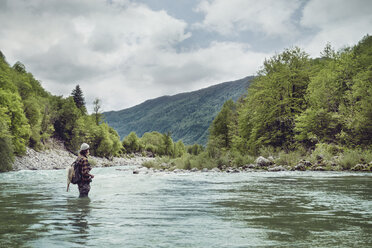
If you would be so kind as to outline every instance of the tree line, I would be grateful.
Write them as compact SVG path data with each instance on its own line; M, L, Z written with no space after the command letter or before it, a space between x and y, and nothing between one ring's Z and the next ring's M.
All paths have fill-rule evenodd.
M176 159L166 158L159 159L154 162L148 162L144 166L162 169L161 164L168 164L167 169L178 169L226 167L242 167L253 163L258 156L270 157L271 161L276 164L289 166L293 168L299 163L306 160L314 164L320 163L328 169L347 170L354 168L372 170L372 85L372 37L367 34L357 45L336 51L328 43L318 58L312 59L306 52L297 47L288 49L265 60L262 67L259 71L245 94L235 102L231 100L226 101L210 126L207 147L196 156L188 154Z
M288 152L297 151L311 152L318 147L327 147L335 153L349 149L371 150L372 146L372 36L366 35L356 46L345 48L336 52L328 43L320 57L312 60L308 54L297 47L288 49L266 60L254 81L249 88L247 94L236 102L226 101L221 110L212 123L207 148L210 157L217 158L228 151L232 154L245 155L258 155L265 149Z
M76 154L82 141L91 144L91 153L96 156L106 157L117 156L122 152L122 144L119 136L115 130L102 121L102 117L100 113L100 99L94 100L94 113L89 115L86 109L84 97L81 88L77 85L69 97L55 96L44 90L39 81L35 79L31 73L27 72L25 67L20 61L11 66L7 62L5 57L0 51L0 156L2 159L0 162L0 171L6 171L11 169L13 160L15 155L25 155L27 145L36 150L40 150L44 149L47 142L51 137L62 140L69 151Z

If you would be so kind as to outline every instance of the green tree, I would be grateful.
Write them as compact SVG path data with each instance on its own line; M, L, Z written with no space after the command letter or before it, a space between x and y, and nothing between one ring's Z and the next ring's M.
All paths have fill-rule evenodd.
M174 145L174 157L182 157L186 152L185 146L183 142L181 141L183 140L181 140L177 141Z
M58 98L56 100L57 108L56 119L54 123L55 134L60 138L66 142L67 146L71 151L75 151L75 145L73 145L74 135L73 131L76 126L77 121L82 115L80 110L76 106L74 101L72 97L66 99Z
M1 156L0 165L0 172L8 171L11 170L14 157L14 151L12 141L12 136L10 132L9 127L11 125L11 121L10 117L6 114L7 109L6 108L0 107L0 158Z
M163 136L164 149L165 155L172 156L173 156L174 152L174 146L173 141L171 137L171 132L166 132L168 133L164 133Z
M237 116L236 115L236 106L234 102L230 99L224 103L221 110L215 118L212 123L210 127L210 137L216 140L220 140L220 142L217 142L221 148L231 148L231 144L232 140L234 134ZM212 145L211 141L209 144Z
M138 137L135 132L131 132L129 135L124 138L123 143L122 141L123 146L127 152L131 153L138 152L140 148L140 141Z
M306 109L306 104L304 96L310 79L310 65L308 55L298 48L284 50L286 51L265 61L263 68L259 73L253 84L249 88L246 102L244 107L239 115L239 132L243 138L247 141L247 147L253 152L257 152L261 146L267 146L280 147L283 149L289 149L293 148L294 134L294 125L296 116L301 113Z
M99 125L100 121L101 123L102 117L102 113L100 112L101 106L101 100L98 98L96 98L93 103L94 107L94 114L96 122L96 125Z
M79 85L76 85L75 90L74 88L70 96L72 96L77 108L81 110L84 115L87 111L86 110L85 104L85 101L82 90L81 89Z
M26 117L23 110L23 105L20 97L16 94L10 92L6 90L0 89L0 107L2 107L8 117L10 121L9 130L12 136L12 141L15 153L18 154L22 154L24 153L29 140L30 134L30 126Z

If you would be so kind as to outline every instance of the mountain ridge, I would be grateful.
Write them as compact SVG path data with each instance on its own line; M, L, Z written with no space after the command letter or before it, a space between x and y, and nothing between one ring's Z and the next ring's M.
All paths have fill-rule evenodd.
M197 143L202 144L206 144L208 133L208 129L214 118L220 110L224 102L230 99L236 100L245 93L254 76L249 76L242 79L233 81L226 82L211 86L195 91L179 93L175 95L167 95L152 99L147 100L142 103L129 108L117 111L112 111L104 112L105 121L117 131L122 139L133 131L140 137L146 132L157 131L163 133L170 131L174 140L181 140L186 144L192 144Z

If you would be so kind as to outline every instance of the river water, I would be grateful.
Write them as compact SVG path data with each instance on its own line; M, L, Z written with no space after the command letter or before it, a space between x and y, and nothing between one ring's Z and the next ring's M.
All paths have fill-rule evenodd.
M79 200L77 187L72 185L70 192L66 192L66 171L62 170L9 172L0 174L0 247L250 247L372 247L372 174L337 172L257 172L230 174L224 173L191 173L177 174L173 173L133 174L131 167L113 167L109 168L93 168L95 176L89 198Z

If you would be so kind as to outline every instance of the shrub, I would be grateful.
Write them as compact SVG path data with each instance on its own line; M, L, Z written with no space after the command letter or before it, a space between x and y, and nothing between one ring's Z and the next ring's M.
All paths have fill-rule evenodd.
M278 157L279 158L275 159L275 163L281 165L288 165L293 167L294 166L303 158L303 152L301 151L295 150L297 151L293 151L287 152L283 151L279 152Z
M264 146L259 149L259 155L264 157L266 158L271 157L269 156L275 157L276 153L277 154L274 147L272 146Z
M351 149L350 149L345 151L343 155L339 157L338 162L341 165L344 170L348 170L350 169L357 164L364 163L370 163L372 160L372 152L371 150Z

